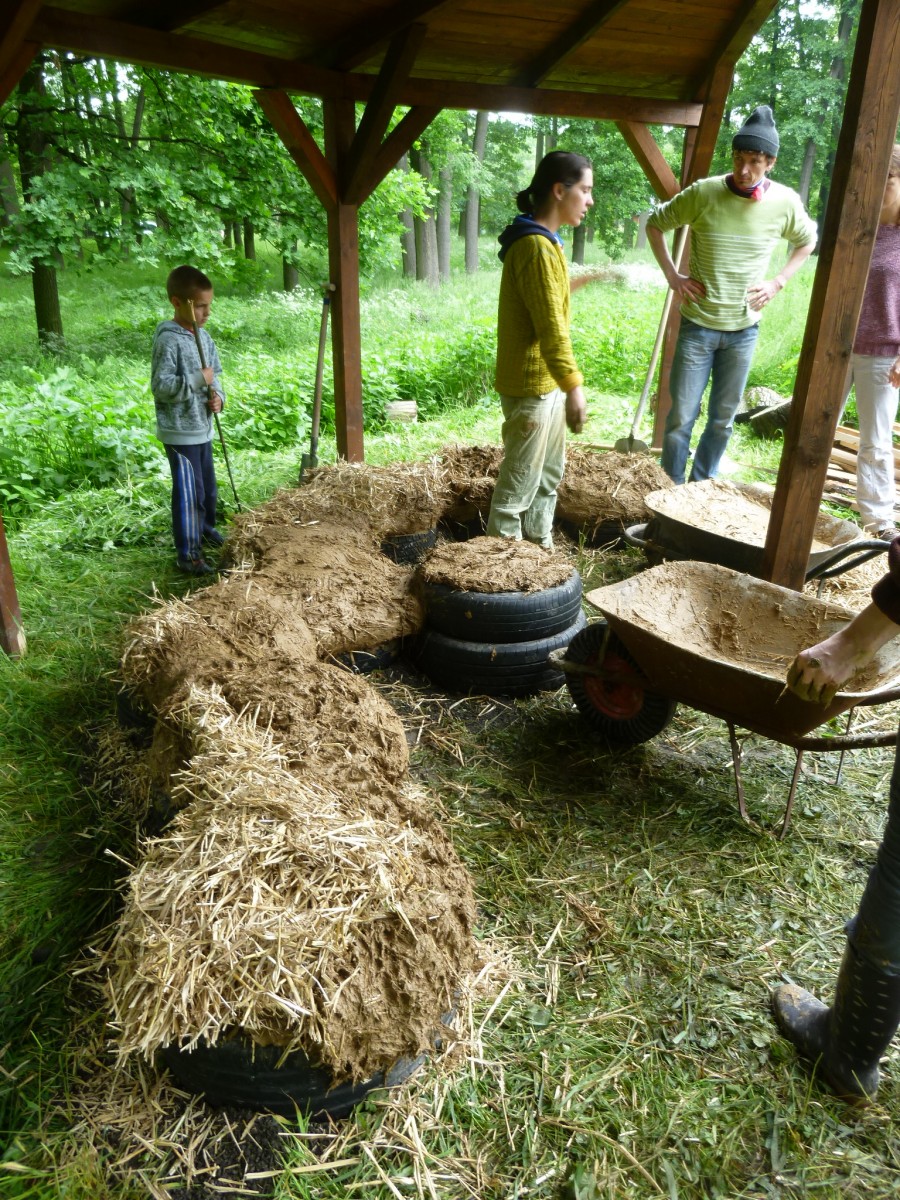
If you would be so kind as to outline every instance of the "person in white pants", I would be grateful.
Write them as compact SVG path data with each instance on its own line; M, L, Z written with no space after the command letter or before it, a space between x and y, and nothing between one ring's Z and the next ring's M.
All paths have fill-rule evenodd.
M900 144L894 144L877 234L851 360L851 382L855 389L860 438L857 468L857 502L864 529L872 535L890 542L898 535L894 513L895 487L892 428L897 411L900 385Z

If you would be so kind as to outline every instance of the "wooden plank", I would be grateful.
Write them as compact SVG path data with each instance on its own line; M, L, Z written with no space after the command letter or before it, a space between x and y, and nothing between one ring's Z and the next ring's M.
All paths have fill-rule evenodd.
M377 49L411 24L420 22L426 17L445 6L450 0L399 0L390 10L376 13L366 18L355 17L344 35L338 37L316 57L316 62L343 71L351 71L369 60Z
M186 27L217 9L225 7L225 0L155 0L151 6L144 2L117 10L116 19L128 23L143 25L158 31L171 32Z
M0 104L5 103L31 64L39 48L36 43L26 41L21 44L16 55L12 57L7 66L0 74Z
M777 584L802 589L833 439L843 403L845 381L879 217L890 156L900 112L900 0L863 0L856 45L806 328L776 486L763 561L763 576Z
M32 41L30 30L41 7L41 0L14 0L3 4L0 14L0 77L5 76L21 62L23 45L27 40ZM26 69L22 68L19 79Z
M22 623L21 615L2 517L0 512L0 649L12 657L18 657L24 655L26 648L26 641Z

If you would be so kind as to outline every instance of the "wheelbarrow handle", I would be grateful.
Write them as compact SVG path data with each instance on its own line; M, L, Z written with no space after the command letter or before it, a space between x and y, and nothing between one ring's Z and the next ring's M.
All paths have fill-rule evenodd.
M645 537L648 523L643 523L623 528L622 535L624 541L628 544L638 548L645 549L652 544Z
M875 539L862 539L849 542L839 548L823 562L812 568L805 575L807 581L818 579L823 581L838 576L887 551L889 543Z

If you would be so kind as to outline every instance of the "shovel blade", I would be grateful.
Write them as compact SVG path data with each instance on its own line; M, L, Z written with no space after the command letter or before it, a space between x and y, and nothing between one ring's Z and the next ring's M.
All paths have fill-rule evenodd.
M639 454L650 453L650 449L645 442L631 435L618 439L614 444L614 450L619 453L628 454Z

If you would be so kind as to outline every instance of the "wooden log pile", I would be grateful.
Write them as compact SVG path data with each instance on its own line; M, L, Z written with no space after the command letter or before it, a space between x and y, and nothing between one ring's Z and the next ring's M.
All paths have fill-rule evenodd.
M851 501L849 507L856 508L855 500L857 481L857 459L860 438L858 431L850 427L839 425L836 430L826 476L826 492L824 498L846 505ZM894 458L895 479L900 493L900 449L895 445L893 452ZM892 425L895 438L900 436L900 423Z

